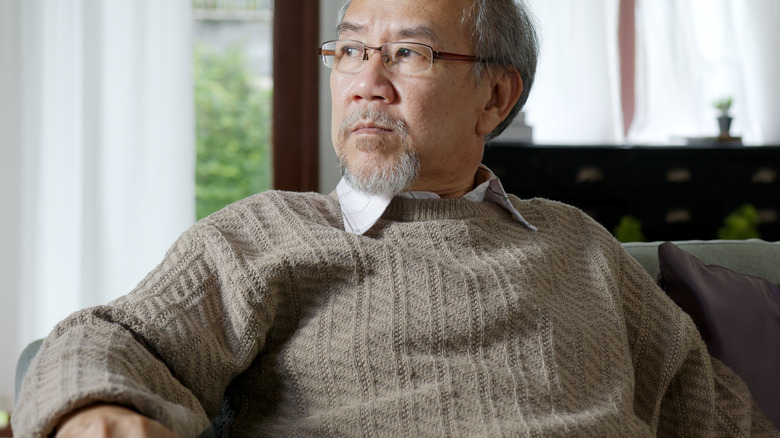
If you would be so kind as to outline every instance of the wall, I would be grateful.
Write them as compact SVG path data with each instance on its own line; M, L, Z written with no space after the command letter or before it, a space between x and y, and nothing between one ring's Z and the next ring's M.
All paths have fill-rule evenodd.
M329 82L330 70L323 65L320 71L320 105L319 109L320 127L320 143L319 168L320 172L319 185L319 191L326 194L334 190L340 178L340 174L338 170L336 157L333 148L330 133L331 109L331 100ZM335 29L337 22L337 14L343 0L320 0L320 33L322 42L337 38Z
M21 177L21 158L17 148L12 146L21 142L21 126L19 114L21 109L19 85L20 81L19 24L19 12L17 3L0 1L0 204L0 276L3 280L0 289L0 410L9 411L13 404L13 385L16 359L21 351L22 347L20 338L9 334L17 333L20 305L18 293L20 282L19 274L20 270L19 255L21 250L19 237L20 215L14 213L20 210L21 193L19 188Z

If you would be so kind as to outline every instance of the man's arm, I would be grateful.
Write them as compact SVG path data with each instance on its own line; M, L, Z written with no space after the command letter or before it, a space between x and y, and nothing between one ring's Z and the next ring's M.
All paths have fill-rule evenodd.
M98 306L75 313L59 324L45 340L26 375L13 420L14 430L25 436L47 436L71 411L95 403L114 403L128 407L163 424L182 436L196 435L209 427L209 419L220 412L224 390L234 377L247 369L262 346L275 310L276 300L263 285L255 282L274 270L275 257L265 257L273 251L254 243L255 236L235 225L227 230L221 228L219 222L209 221L198 224L182 236L167 254L164 261L131 293L105 306ZM258 249L247 255L239 254L245 248ZM250 275L246 271L248 265L255 270Z

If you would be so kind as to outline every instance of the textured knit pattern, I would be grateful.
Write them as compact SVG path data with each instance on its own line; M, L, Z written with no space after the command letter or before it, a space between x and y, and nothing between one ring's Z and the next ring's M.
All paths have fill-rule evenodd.
M363 237L345 232L336 199L312 193L269 192L240 201L196 224L176 242L162 263L130 294L110 304L76 313L57 326L30 367L13 421L20 436L45 436L67 411L98 400L122 403L167 425L182 437L198 435L213 418L218 434L234 437L355 436L399 437L406 436L771 436L775 433L752 401L745 385L721 364L712 362L694 326L604 229L578 210L552 201L511 199L518 211L539 230L532 232L499 206L460 199L428 200L395 199L375 227Z

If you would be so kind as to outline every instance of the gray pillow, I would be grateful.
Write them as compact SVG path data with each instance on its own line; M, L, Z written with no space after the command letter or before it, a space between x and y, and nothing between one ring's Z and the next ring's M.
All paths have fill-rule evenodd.
M666 292L693 320L700 332L711 355L726 364L745 381L758 405L776 427L780 427L780 287L760 277L745 275L717 265L707 265L668 241L658 246L658 255L660 270L659 283Z

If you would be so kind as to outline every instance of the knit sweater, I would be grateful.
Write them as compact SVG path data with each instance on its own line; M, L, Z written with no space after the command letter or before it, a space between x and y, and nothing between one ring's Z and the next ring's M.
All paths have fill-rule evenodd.
M159 421L183 437L195 436L212 423L219 436L350 436L741 436L773 434L771 426L756 408L744 384L720 363L712 361L690 318L671 302L609 233L577 209L553 201L510 198L513 205L538 231L529 230L499 206L460 199L424 200L394 199L379 222L363 237L345 232L337 199L323 195L272 191L245 199L195 224L171 247L163 262L128 295L103 306L79 311L57 325L30 366L13 419L18 436L46 436L66 412L98 400L123 404Z

